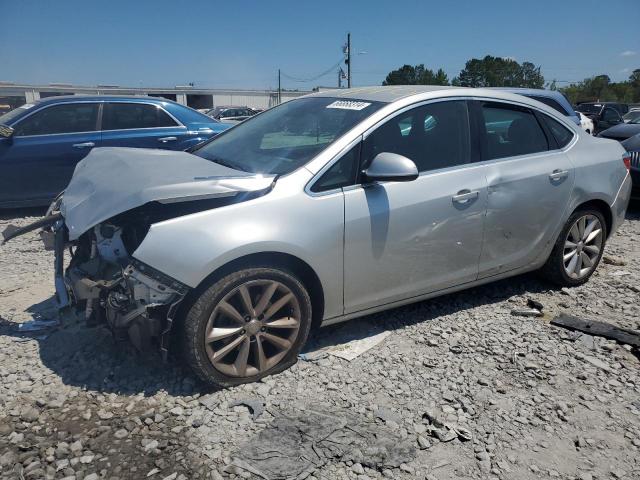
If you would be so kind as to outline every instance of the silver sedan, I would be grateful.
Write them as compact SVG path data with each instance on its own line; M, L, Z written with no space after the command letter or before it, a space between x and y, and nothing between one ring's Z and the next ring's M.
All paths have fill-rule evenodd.
M413 86L366 88L325 92L293 100L249 119L189 153L113 148L96 149L78 165L71 183L41 225L49 226L43 235L56 251L56 292L61 307L81 302L91 320L105 322L116 331L127 332L138 347L157 344L166 356L173 336L182 342L187 361L204 381L227 386L253 381L292 366L314 326L327 325L530 271L539 271L546 279L569 288L587 282L599 263L607 239L623 221L630 194L629 158L618 142L592 137L542 103L514 94L492 90ZM74 252L68 268L63 272L63 256L68 246Z

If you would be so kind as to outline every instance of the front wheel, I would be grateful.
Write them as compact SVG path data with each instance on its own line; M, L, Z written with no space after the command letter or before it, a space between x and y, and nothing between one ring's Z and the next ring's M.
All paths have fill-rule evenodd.
M541 270L543 276L554 283L564 286L576 286L585 283L593 273L598 265L603 254L606 238L606 225L603 214L599 211L594 209L577 210L571 215L558 238L550 256Z
M255 381L265 376L283 371L295 363L298 355L306 340L311 326L311 303L309 295L301 282L293 275L285 271L272 268L248 268L228 275L215 282L198 297L186 314L183 332L184 353L188 362L199 377L207 383L222 386L231 386Z

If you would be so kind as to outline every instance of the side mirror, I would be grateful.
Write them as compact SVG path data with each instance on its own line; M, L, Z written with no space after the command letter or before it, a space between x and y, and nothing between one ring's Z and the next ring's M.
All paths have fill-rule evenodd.
M394 153L387 152L383 152L376 155L367 169L363 172L367 181L391 181L402 182L415 180L419 174L416 166L414 162L408 158Z
M13 128L6 125L0 124L0 138L10 138L12 137L14 133L14 129Z

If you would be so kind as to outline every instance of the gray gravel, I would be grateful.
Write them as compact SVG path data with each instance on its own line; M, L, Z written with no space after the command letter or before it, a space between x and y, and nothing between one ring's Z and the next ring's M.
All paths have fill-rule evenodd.
M334 448L324 439L321 460L305 459L313 467L296 470L301 479L473 479L484 478L640 479L640 363L637 352L611 341L573 333L549 325L549 320L561 311L640 330L640 213L637 208L607 246L606 260L585 287L557 290L529 275L371 316L359 321L393 331L383 342L351 362L332 356L310 356L286 372L258 383L220 391L207 390L174 359L164 366L156 353L141 357L100 327L87 328L78 319L66 318L64 327L48 335L21 336L15 325L35 317L50 318L54 313L51 254L43 251L35 232L0 247L0 474L4 478L63 478L88 480L144 478L172 480L260 477L245 452L274 425L279 425L307 410L334 411L347 430L365 432L382 445L386 439L411 447L403 450L407 463L385 461L383 451L368 452L366 441L356 449ZM317 331L311 345L330 345L339 341L344 325ZM542 303L544 317L514 315L529 309L528 299ZM296 425L293 433L305 442L304 430L319 435L320 425ZM12 221L21 225L30 222L33 211L19 212ZM0 217L0 230L9 222L10 213Z

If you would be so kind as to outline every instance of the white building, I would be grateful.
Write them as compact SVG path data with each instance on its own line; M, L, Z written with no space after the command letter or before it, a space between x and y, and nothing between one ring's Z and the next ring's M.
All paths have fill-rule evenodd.
M178 86L171 88L124 87L112 85L99 85L94 87L78 86L67 84L52 84L44 86L22 85L0 82L0 114L23 104L47 97L63 95L140 95L166 98L196 109L200 109L231 105L265 109L294 98L310 93L309 91L292 91L284 90L280 92L280 98L277 90L206 89L188 86Z

